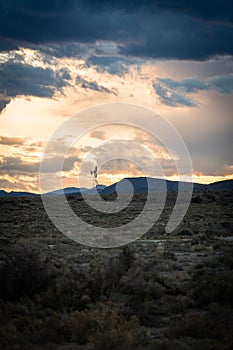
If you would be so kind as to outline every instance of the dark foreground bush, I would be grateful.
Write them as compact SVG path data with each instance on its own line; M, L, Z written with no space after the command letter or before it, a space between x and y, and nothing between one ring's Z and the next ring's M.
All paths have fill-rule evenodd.
M119 291L120 280L135 263L135 255L133 250L129 246L125 246L122 250L118 256L113 257L109 259L104 263L94 272L90 285L91 293L93 302L97 302L99 300L103 297L105 298L109 298L115 293Z
M0 299L7 301L17 301L20 297L27 296L31 297L47 287L49 280L49 272L47 267L45 263L40 259L39 255L28 247L22 247L24 248L19 248L8 256L1 262L0 269Z
M210 303L216 302L220 304L228 304L233 306L233 275L232 271L227 271L221 272L217 271L219 272L204 273L199 276L197 275L194 280L196 284L194 290L194 296L198 305L203 306Z
M176 321L172 327L170 327L168 334L170 338L183 339L189 339L189 344L196 344L195 349L230 349L229 345L233 343L233 315L231 306L225 306L214 303L209 305L205 311L194 311L181 319ZM200 346L199 348L198 343Z
M35 314L28 312L22 315L17 315L9 320L7 316L0 329L0 349L3 344L5 350L47 349L46 345L51 344L50 349L54 350L59 348L58 343L62 349L62 344L76 344L81 345L92 344L95 350L102 350L106 349L117 350L122 350L141 349L140 342L140 328L139 323L136 317L129 318L125 316L124 311L120 305L113 304L109 303L104 305L99 309L76 311L66 314L58 313L50 309L44 309Z

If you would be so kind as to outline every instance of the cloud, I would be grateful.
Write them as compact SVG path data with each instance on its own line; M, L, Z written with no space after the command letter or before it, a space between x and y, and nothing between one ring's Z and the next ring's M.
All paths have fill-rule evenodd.
M35 175L39 173L40 161L35 161L25 160L22 158L14 156L2 156L0 159L0 175L16 175L35 174ZM55 156L49 157L44 160L44 169L49 173L53 173L56 168L57 170L57 163L64 160L63 167L62 171L66 172L72 170L74 167L76 162L78 162L81 160L76 156L70 156L64 157L59 155Z
M198 21L189 17L185 14L167 12L165 13L149 14L146 23L142 17L138 17L138 27L142 31L141 39L137 37L135 39L122 44L119 51L120 54L130 57L148 57L156 59L172 59L195 60L205 60L213 56L222 55L233 55L233 48L230 47L233 35L233 26L214 24Z
M38 192L38 175L32 174L28 174L26 175L12 175L14 176L6 175L0 175L0 189L4 188L7 191L23 191L34 192Z
M100 85L95 81L88 81L80 76L77 76L76 79L76 83L82 87L84 89L88 89L93 90L98 92L107 93L111 93L115 94L117 93L113 90L111 90L101 85Z
M32 179L31 179L29 184L28 182L28 187L26 184L22 183L22 179L21 181L18 177L10 177L10 179L0 178L0 186L1 190L3 188L9 191L11 190L16 191L25 191L32 190Z
M61 69L57 71L53 71L52 69L48 68L35 67L25 63L14 62L12 61L7 61L7 62L0 64L0 95L4 95L4 100L1 100L0 107L1 107L0 112L5 108L7 103L9 103L11 99L17 96L29 96L46 97L51 98L57 90L61 89L69 83L70 77L69 72L65 69Z
M209 0L203 1L199 0L159 1L161 0L129 1L118 0L108 1L73 0L61 1L34 1L22 0L19 5L19 0L11 0L0 3L0 30L3 43L0 49L8 50L12 47L19 46L41 45L68 44L75 42L94 44L100 41L116 42L122 55L142 57L161 58L194 59L202 60L215 55L233 54L232 41L233 28L232 23L232 4L230 0L222 0L219 7ZM79 54L76 49L70 46L68 55L75 57ZM59 56L59 48L55 52Z
M178 81L172 79L166 78L158 78L152 85L155 91L160 98L161 102L169 106L174 106L172 107L181 106L186 106L190 107L198 105L192 99L186 96L186 94L193 93L204 90L214 90L219 92L223 94L229 94L233 92L233 74L229 74L210 77L202 80L193 78L186 79Z
M90 135L91 138L95 138L101 140L106 140L106 136L104 131L99 130L95 130L91 132Z
M192 107L196 106L196 103L192 101L193 100L187 97L182 93L178 93L173 91L160 83L154 82L153 87L155 91L159 97L162 103L163 103L168 106L174 107L181 106Z
M130 66L135 65L137 65L143 62L142 60L130 59L124 57L116 56L99 56L93 55L95 56L91 56L86 60L85 67L88 67L95 66L96 70L101 73L106 72L111 73L109 74L115 75L122 76L128 73Z
M23 156L27 155L28 156L30 154L31 159L33 156L37 158L39 152L40 154L45 146L45 142L32 140L31 138L26 138L7 136L0 136L0 145L8 147L14 147L15 149L13 150L11 149L12 152L17 152L17 156L19 154Z
M141 144L146 146L154 155L157 159L162 159L166 160L177 159L177 156L172 151L167 149L155 136L151 135L147 132L139 129L133 129L131 132L131 136L133 140Z
M12 137L4 136L0 136L0 143L1 145L12 146L20 146L24 144L25 144L25 143L27 139L22 138L18 137Z
M91 151L92 149L92 147L90 146L82 146L77 149L77 150L81 152L82 153L87 153Z
M145 176L145 175L141 169L135 163L130 161L131 160L122 159L118 159L110 160L109 162L105 163L103 167L100 170L100 174L103 174L108 177L119 175L119 178L128 177Z
M161 78L157 80L167 87L171 89L178 89L182 90L187 93L191 93L196 92L200 90L205 90L207 89L207 85L203 82L197 79L189 78L191 79L185 79L181 81L177 81L172 79L166 78Z
M74 57L78 59L86 57L89 54L93 51L93 48L91 44L85 43L71 42L73 43L52 43L48 45L47 44L39 45L31 45L32 49L39 50L43 55L50 56L58 58L72 58Z
M18 43L1 37L0 44L0 52L4 51L17 50L19 47Z
M61 137L50 140L50 141L46 146L45 154L50 157L54 157L58 155L61 156L65 154L69 148L69 152L70 154L73 153L76 149L73 147L69 147L69 138L72 137L68 134Z
M0 160L0 174L14 174L12 175L19 174L34 173L38 172L39 166L39 162L27 162L20 158L12 156L3 156Z
M95 42L80 42L76 41L70 42L63 42L53 43L45 44L47 43L37 45L33 44L30 45L32 49L37 50L44 55L46 56L48 62L51 57L62 58L67 58L86 59L90 57L92 61L92 57L103 57L101 56L96 56L93 54L104 55L108 55L117 54L118 50L117 44L115 42L105 41L97 41ZM125 58L126 62L128 60Z
M94 8L100 11L107 10L123 11L127 13L132 13L140 11L145 11L146 8L148 12L162 11L161 10L177 12L182 12L190 15L190 16L208 21L217 21L215 20L223 21L232 22L232 14L233 6L231 0L225 0L221 1L221 6L215 6L211 0L178 0L180 1L168 0L164 1L158 0L144 0L143 2L140 0L129 1L121 0L111 0L113 1L105 0L96 0L93 5L90 1L86 1L87 6L91 4Z
M62 161L64 160L62 171L66 172L69 171L73 170L75 163L81 162L80 161L80 159L76 156L68 156L64 158L63 154L62 156L55 156L50 158L46 158L43 162L43 169L46 169L46 172L51 173L49 172L53 173L57 168L57 164Z
M116 140L108 141L95 148L93 148L89 157L82 162L81 167L81 173L83 174L87 173L87 169L91 169L90 162L90 158L93 162L96 161L99 167L99 174L110 174L114 175L116 174L124 176L128 175L135 176L161 176L160 164L166 176L170 176L177 172L176 170L173 159L167 157L167 153L165 153L164 147L155 147L153 150L150 146L146 148L142 145L145 143L139 141L140 136L138 133L138 141L130 140L131 141L123 140L120 141Z
M6 99L0 99L0 113L6 108L7 104L9 104L11 100L10 99L10 98Z
M229 94L233 92L233 73L231 74L220 76L215 76L208 79L208 85L210 89L216 90L224 94Z
M147 176L162 177L163 175L167 176L171 176L177 173L176 169L172 160L168 160L160 159L159 162L162 169L162 173L159 167L156 159L152 159L149 157L144 156L146 155L141 154L140 159L135 157L135 160L121 159L120 158L112 160L104 164L101 168L99 174L117 175L121 175L121 177L128 176L136 177L137 176Z

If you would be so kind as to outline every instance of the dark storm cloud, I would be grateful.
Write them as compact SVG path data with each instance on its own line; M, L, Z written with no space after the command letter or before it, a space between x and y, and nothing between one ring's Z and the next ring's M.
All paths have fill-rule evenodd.
M64 69L59 70L56 72L48 68L35 67L31 66L32 65L9 61L0 65L0 95L4 95L4 99L1 99L0 104L0 113L6 106L8 102L9 104L11 98L24 95L25 96L50 97L54 95L55 91L63 87L68 84L70 77L69 73Z
M233 74L228 74L226 75L222 75L210 77L204 80L197 79L193 78L186 79L179 81L167 78L160 78L153 82L153 87L155 91L160 98L163 103L169 106L196 106L196 104L193 100L185 95L189 93L194 93L203 90L215 90L223 94L229 94L233 92Z
M32 1L26 0L9 0L0 3L0 33L5 42L5 50L9 49L9 43L17 44L23 46L35 44L47 44L75 42L88 43L93 43L99 40L113 41L119 44L121 54L131 56L161 58L196 59L205 59L214 55L233 54L232 39L233 32L232 19L232 0L213 1L185 0L174 1L170 0L163 1L159 0L111 1L103 0L99 1L69 0ZM78 55L76 49L71 47L69 55ZM54 53L59 56L63 47L57 49Z
M1 38L1 34L0 36L0 52L3 51L14 50L18 48L18 46L17 42L12 42L9 40L8 40Z
M211 0L180 0L176 1L172 0L143 0L145 1L137 0L132 1L118 0L95 0L94 2L86 1L86 5L93 9L98 10L121 10L132 13L139 10L143 10L147 9L148 12L160 11L162 10L178 12L182 12L190 15L190 16L210 21L217 21L215 20L223 21L232 22L232 16L233 6L231 0L219 0L215 1Z
M178 11L183 11L191 16L199 18L208 21L220 21L233 22L233 5L231 0L223 0L225 1L219 0L215 1L211 0L181 0L177 1L171 0L166 1L158 1L160 8L172 9Z
M107 12L96 12L90 7L85 5L85 2L72 0L57 1L53 0L47 1L43 0L39 1L20 0L10 0L7 2L1 2L0 9L0 31L3 38L15 40L21 42L35 43L54 42L72 40L92 42L101 38L105 39L110 38L112 29L117 26L112 23Z
M49 60L49 56L60 58L74 58L72 57L78 58L82 58L88 55L90 53L89 52L93 51L92 45L87 43L83 44L84 43L76 43L72 42L74 43L67 43L59 44L55 43L48 45L40 45L38 46L34 45L30 46L34 49L37 49L42 53L46 55Z
M222 55L233 54L232 37L233 39L233 27L221 24L211 24L199 21L197 21L182 14L166 13L161 13L163 14L149 15L146 23L141 17L137 26L141 28L142 38L133 42L121 45L120 54L128 56L146 57L168 59L187 59L203 60L215 55Z
M98 92L107 93L111 93L116 94L116 92L105 87L101 85L100 85L95 81L88 81L85 79L79 76L77 76L76 79L76 83L82 87L84 89L88 89L93 90Z
M3 111L6 107L8 103L9 104L10 103L10 99L9 98L7 99L0 99L0 114L2 110Z

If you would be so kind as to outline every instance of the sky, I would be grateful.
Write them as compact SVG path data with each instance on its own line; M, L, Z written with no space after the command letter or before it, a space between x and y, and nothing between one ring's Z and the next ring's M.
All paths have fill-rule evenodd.
M155 112L174 126L182 137L189 151L193 166L193 178L195 182L206 183L233 178L233 29L233 6L231 0L212 1L188 0L130 0L96 0L39 0L9 0L0 3L0 190L40 192L39 181L39 169L44 150L51 136L69 118L88 108L106 103L123 102L142 106ZM85 120L87 131L69 150L65 157L62 175L62 186L80 186L78 175L82 176L82 186L91 187L93 179L90 175L91 168L105 157L109 157L117 150L119 157L108 161L99 171L98 181L107 185L129 176L159 176L158 161L167 179L179 179L174 165L173 156L164 145L143 130L124 125L128 118L122 114L122 126L107 125L110 117L106 114L105 119L106 124L88 132L89 119ZM68 141L70 134L55 142L51 155L51 165L62 155L63 147ZM52 169L47 178L51 183L54 175ZM146 126L149 118L141 114ZM145 174L137 164L144 164Z

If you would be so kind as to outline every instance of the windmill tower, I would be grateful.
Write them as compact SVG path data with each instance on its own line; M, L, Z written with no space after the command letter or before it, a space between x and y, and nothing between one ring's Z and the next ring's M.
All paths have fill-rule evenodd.
M97 166L95 166L94 170L90 170L92 171L90 172L93 177L93 186L97 187L98 186L97 175Z

